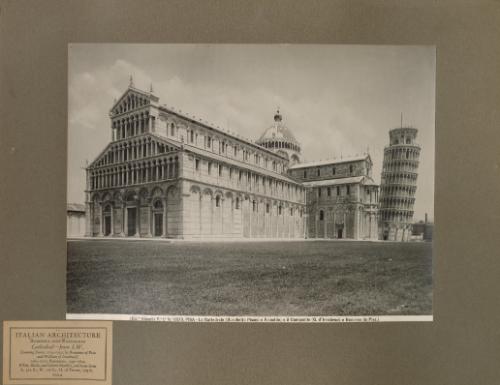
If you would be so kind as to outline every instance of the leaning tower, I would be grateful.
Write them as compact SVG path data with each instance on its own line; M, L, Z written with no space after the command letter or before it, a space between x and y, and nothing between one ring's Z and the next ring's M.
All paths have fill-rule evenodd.
M420 147L415 141L418 129L410 127L402 127L389 130L390 144L384 148L384 156L380 187L379 230L379 240L408 241L411 233L418 170Z

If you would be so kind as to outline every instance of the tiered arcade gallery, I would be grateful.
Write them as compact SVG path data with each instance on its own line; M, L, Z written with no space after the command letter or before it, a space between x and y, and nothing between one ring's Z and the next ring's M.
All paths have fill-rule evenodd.
M86 214L88 218L86 236L196 238L260 237L267 238L305 238L305 187L286 175L288 160L282 155L158 104L158 99L153 93L139 90L131 85L110 111L112 140L87 169Z
M393 128L389 133L390 143L385 148L381 184L380 215L380 231L379 238L383 240L402 241L408 241L411 235L417 182L420 151L420 146L416 143L417 129L410 127Z
M267 129L256 143L219 129L196 118L159 104L159 98L152 93L136 89L132 83L110 111L112 140L87 168L86 213L86 236L103 237L156 237L189 239L202 238L333 238L376 239L378 232L378 187L371 177L371 160L369 155L326 162L300 163L300 145L291 132L283 123L279 111L274 117L274 125ZM269 144L276 141L280 143L276 148Z

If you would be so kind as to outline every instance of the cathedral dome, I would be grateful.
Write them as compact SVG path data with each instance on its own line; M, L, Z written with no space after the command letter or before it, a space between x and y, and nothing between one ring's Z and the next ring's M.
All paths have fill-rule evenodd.
M280 115L279 108L274 116L274 124L267 128L257 141L256 143L264 147L274 151L295 163L299 162L300 158L300 150L301 152L300 144L295 137L291 130L282 123L282 115Z
M267 128L258 140L257 143L267 142L280 140L281 141L286 141L297 145L299 144L295 137L289 128L284 125L282 121L282 116L278 110L274 116L274 124Z

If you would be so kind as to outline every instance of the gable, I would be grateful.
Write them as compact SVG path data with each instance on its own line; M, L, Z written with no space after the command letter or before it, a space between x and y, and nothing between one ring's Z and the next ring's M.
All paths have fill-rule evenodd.
M180 145L169 140L146 132L145 134L109 143L87 168L95 168L115 164L115 165L122 164L125 162L139 160L149 158L147 157L141 157L134 159L119 160L119 153L123 148L127 148L127 146L132 145L140 146L151 142L155 142L159 144L162 152L159 153L166 153L180 150Z
M158 98L150 93L145 92L134 88L135 87L130 86L118 100L114 104L110 110L110 115L116 115L139 108L149 105L152 101L158 101Z

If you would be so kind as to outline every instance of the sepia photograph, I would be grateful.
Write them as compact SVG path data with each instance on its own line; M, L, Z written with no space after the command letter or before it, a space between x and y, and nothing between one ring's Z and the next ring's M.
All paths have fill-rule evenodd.
M355 321L432 321L434 204L436 51L434 46L247 44L75 44L68 45L67 319L190 321L340 322Z

